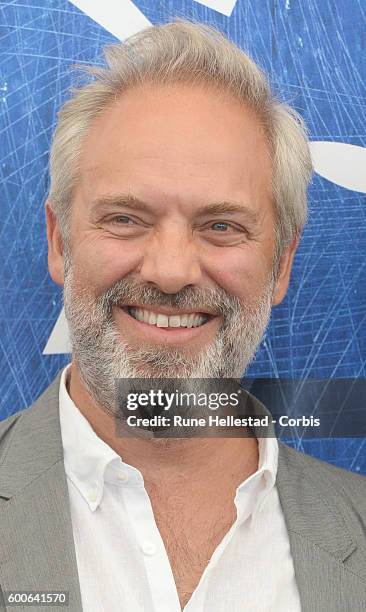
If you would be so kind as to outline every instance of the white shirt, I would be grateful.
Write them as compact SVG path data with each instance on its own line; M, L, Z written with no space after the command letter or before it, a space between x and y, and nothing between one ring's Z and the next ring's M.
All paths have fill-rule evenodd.
M177 590L165 546L155 521L151 504L140 471L124 462L119 455L98 436L70 398L66 386L67 365L62 374L59 393L61 430L64 452L64 461L69 491L72 522L82 601L83 612L181 612ZM258 469L237 488L235 499L237 519L216 549L202 575L198 584L183 612L300 612L301 608L287 531L275 483L278 458L278 444L276 438L258 439L259 451Z

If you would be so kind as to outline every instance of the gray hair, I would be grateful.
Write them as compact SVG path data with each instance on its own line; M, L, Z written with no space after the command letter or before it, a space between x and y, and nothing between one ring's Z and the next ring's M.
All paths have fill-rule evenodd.
M114 44L105 48L106 67L87 67L82 69L94 78L85 85L73 90L73 95L60 110L51 148L50 165L51 182L49 198L51 207L59 221L65 246L69 246L70 210L74 189L78 176L82 144L92 120L115 102L117 98L130 88L147 83L157 84L184 83L213 85L231 94L241 102L255 111L263 124L267 136L273 171L272 186L272 197L276 218L276 261L295 237L299 236L307 218L307 187L312 175L312 166L305 126L297 111L276 99L263 72L245 53L213 27L179 19L173 22L148 28L132 36L123 43Z

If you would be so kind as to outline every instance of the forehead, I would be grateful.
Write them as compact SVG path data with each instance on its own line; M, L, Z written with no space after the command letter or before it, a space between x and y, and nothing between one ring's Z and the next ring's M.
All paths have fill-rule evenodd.
M263 127L255 112L227 94L220 93L217 88L183 84L162 85L145 85L129 90L92 122L83 144L80 171L80 187L88 197L115 192L130 190L138 196L188 198L192 201L206 196L212 199L245 197L258 202L270 198L271 166L267 141Z

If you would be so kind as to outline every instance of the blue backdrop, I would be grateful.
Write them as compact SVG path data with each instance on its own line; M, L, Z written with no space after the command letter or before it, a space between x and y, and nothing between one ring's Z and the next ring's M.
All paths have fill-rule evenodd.
M107 20L85 13L68 0L52 0L45 3L28 0L0 2L1 59L0 64L1 229L0 258L0 315L1 419L29 405L52 380L56 373L70 359L64 354L44 355L43 351L62 309L61 291L48 277L45 226L43 206L48 187L48 151L57 111L73 78L69 71L71 64L100 62L102 45L116 40L114 27L108 28L108 12L112 6L120 12L122 25L127 31L133 10L153 23L167 21L180 15L216 25L241 47L245 48L267 72L276 91L302 114L309 127L311 140L339 142L365 147L366 3L361 0L243 0L215 3L216 10L192 0L104 2ZM274 310L271 325L249 374L263 376L308 379L365 378L366 298L365 275L366 252L365 193L347 189L316 175L309 192L310 219L296 257L290 289L284 303ZM366 473L366 449L364 439L298 441L299 448L343 467Z

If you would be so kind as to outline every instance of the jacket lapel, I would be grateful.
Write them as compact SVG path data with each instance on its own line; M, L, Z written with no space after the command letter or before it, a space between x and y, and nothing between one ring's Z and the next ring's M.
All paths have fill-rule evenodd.
M352 537L342 516L337 510L340 501L336 499L337 492L333 490L321 465L305 457L280 443L279 461L277 483L280 499L288 530L296 580L299 590L302 607L302 612L360 612L365 609L365 560L358 554L357 545Z
M13 430L10 444L0 471L0 507L0 582L2 590L65 591L69 593L69 612L80 612L82 608L75 550L73 539L68 490L63 461L63 453L58 408L59 374L51 385L32 407L18 414L12 425ZM17 610L23 610L22 606L17 606Z

